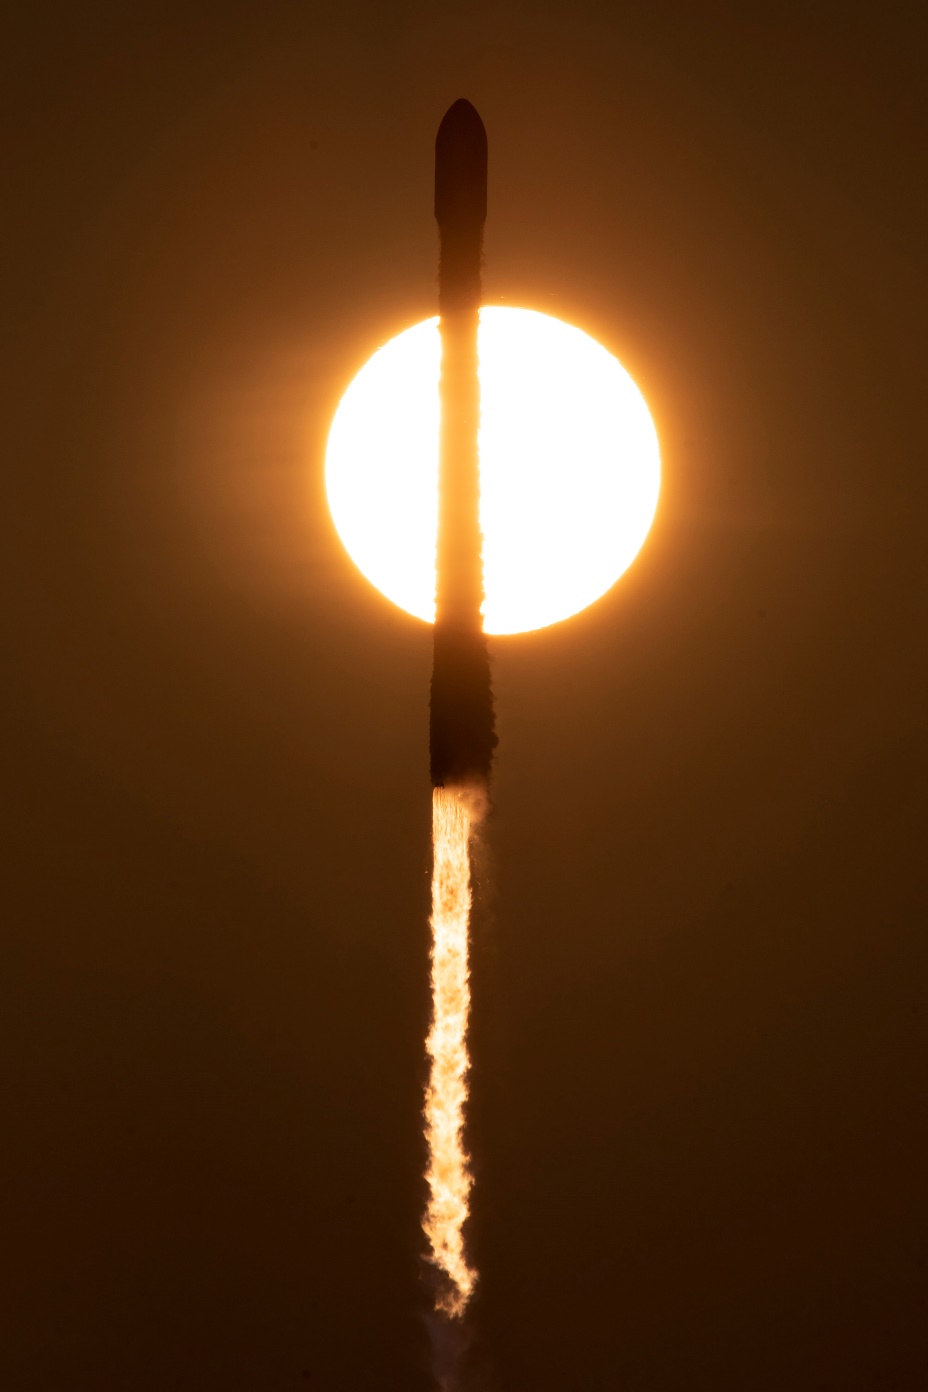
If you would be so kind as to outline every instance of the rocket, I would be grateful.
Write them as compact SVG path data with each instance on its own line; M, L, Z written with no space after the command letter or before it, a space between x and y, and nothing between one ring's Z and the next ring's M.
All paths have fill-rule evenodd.
M486 787L496 742L488 652L482 626L483 580L478 441L480 398L478 370L478 334L483 236L487 207L487 137L482 121L472 104L461 98L450 107L439 126L435 149L435 214L439 231L439 323L441 346L436 615L433 633L433 669L430 699L430 761L433 787Z

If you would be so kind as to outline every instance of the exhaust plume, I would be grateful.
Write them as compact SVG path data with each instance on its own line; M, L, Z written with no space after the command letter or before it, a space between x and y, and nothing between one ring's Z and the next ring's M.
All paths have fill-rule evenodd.
M471 903L469 848L472 821L466 798L449 789L436 788L433 793L432 954L431 958L432 1020L426 1046L431 1065L424 1112L429 1158L426 1175L430 1195L423 1224L431 1248L430 1259L442 1276L436 1306L447 1315L458 1318L464 1312L477 1278L465 1255L463 1233L472 1181L463 1141L464 1107L467 1096L467 1035L469 1004L468 928Z

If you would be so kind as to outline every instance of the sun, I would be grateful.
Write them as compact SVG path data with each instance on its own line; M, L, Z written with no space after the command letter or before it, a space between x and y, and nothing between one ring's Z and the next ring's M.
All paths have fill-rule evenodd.
M660 462L656 431L642 394L614 356L583 331L549 315L525 309L490 307L481 309L478 338L481 414L479 441L485 594L484 629L489 634L511 634L542 628L578 613L608 591L638 553L652 522L659 492ZM361 571L385 596L414 616L433 622L435 605L438 474L440 336L436 317L401 332L372 356L344 392L331 428L326 455L326 486L332 517L343 544Z

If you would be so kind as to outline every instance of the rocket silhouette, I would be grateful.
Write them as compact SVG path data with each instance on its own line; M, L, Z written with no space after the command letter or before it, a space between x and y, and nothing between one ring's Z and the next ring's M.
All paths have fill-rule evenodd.
M439 230L439 324L441 338L439 492L433 670L430 701L430 761L433 786L487 785L496 742L488 652L482 627L483 579L478 440L480 411L478 340L483 232L487 208L487 136L482 122L473 105L461 98L448 109L437 132L435 152L435 214Z

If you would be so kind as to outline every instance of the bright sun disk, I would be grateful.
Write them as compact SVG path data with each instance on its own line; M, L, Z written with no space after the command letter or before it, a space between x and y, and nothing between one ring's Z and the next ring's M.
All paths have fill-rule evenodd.
M484 631L495 635L542 628L579 612L606 592L634 559L648 532L657 504L660 468L657 434L642 395L618 360L586 333L551 316L524 309L492 307L481 309L478 341L481 402L479 444L485 590ZM326 486L333 519L346 549L366 577L388 598L421 620L434 621L437 529L440 339L437 317L411 327L389 341L368 360L343 395L330 432L326 461Z

